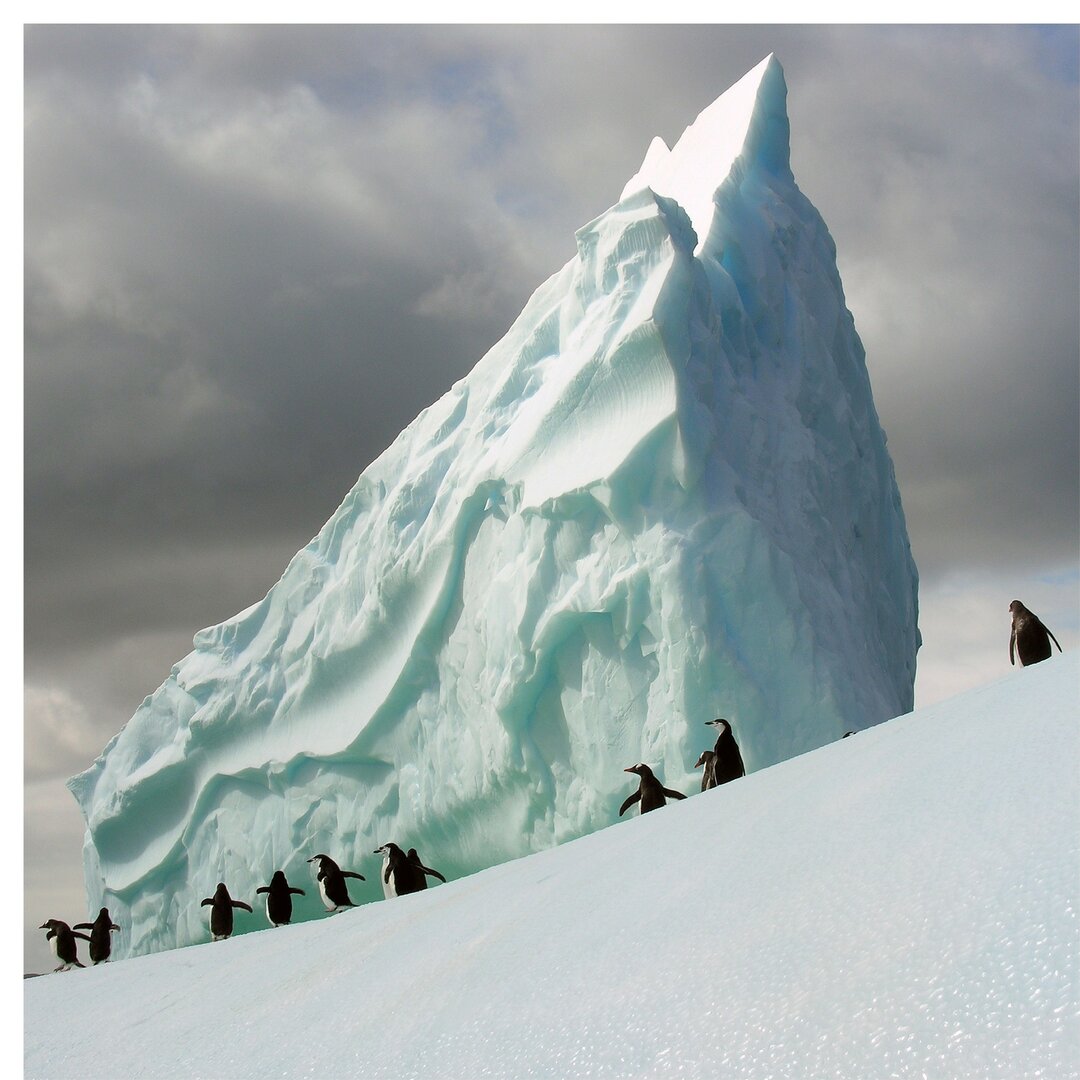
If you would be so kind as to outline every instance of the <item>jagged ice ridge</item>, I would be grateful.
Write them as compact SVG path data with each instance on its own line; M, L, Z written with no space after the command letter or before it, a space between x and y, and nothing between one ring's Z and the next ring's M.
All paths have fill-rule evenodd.
M770 56L703 112L670 152L658 138L616 205L577 232L577 255L538 289L503 339L366 469L336 512L260 603L206 631L88 770L68 782L88 822L84 859L90 910L106 904L125 931L117 955L142 953L207 939L199 902L219 879L244 898L280 867L303 888L307 857L320 850L370 879L353 890L359 902L381 897L373 848L392 839L453 878L610 825L629 783L622 768L643 759L672 787L695 790L692 763L711 740L705 719L729 717L751 772L911 709L917 645L917 578L892 467L874 406L861 344L845 304L831 236L790 173L786 87L779 63ZM314 918L321 910L310 886L294 918Z

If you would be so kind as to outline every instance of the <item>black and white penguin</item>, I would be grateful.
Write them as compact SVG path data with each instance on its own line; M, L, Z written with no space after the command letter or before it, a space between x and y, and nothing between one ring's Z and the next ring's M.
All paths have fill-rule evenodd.
M720 718L706 722L706 726L718 727L719 733L714 748L714 777L716 787L735 779L745 776L745 769L739 748L735 741L730 724L726 719Z
M700 791L706 791L716 786L715 773L715 752L711 750L704 750L695 764L694 768L704 767Z
M279 869L275 871L268 886L258 887L256 894L267 894L266 905L267 918L273 926L287 925L291 922L292 908L291 894L306 895L302 889L290 887L283 871Z
M640 777L639 788L624 801L619 811L619 817L633 804L640 801L640 813L643 814L665 805L667 798L682 800L687 797L680 792L664 788L648 766L642 763L628 768L623 771L636 774Z
M89 938L90 944L89 951L91 960L95 965L107 961L111 953L111 931L119 931L120 927L112 922L107 908L103 907L93 923L85 923L75 924L74 929L89 929L91 933Z
M211 906L210 919L210 928L214 942L228 938L233 930L233 907L242 908L250 913L253 909L247 903L232 899L224 882L219 882L213 897L202 899L200 906Z
M350 878L366 880L362 874L348 871L342 871L336 862L327 855L320 853L307 860L309 863L318 860L316 878L323 901L331 914L343 907L357 906L350 900L345 879Z
M385 898L391 898L427 889L426 875L434 876L445 883L445 878L439 872L426 867L421 864L413 848L408 855L395 843L389 842L374 851L384 856L382 879Z
M1051 638L1061 652L1060 643L1036 615L1028 609L1018 600L1013 600L1009 607L1012 622L1009 651L1011 665L1015 665L1017 657L1021 666L1029 666L1049 658L1052 653Z
M426 879L428 875L436 877L445 883L446 879L439 872L425 866L421 861L416 848L410 848L408 852L408 857L423 873L421 877L420 890L426 890L428 886Z
M61 963L53 970L57 972L70 969L71 966L84 967L77 957L77 937L89 942L91 940L87 935L73 931L71 927L61 920L49 919L39 928L48 930L47 937L53 952Z

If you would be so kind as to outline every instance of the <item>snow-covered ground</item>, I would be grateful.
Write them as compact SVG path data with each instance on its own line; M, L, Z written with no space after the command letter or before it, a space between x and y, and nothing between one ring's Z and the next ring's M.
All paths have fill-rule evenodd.
M32 1078L273 1077L561 1077L936 1078L940 1080L1066 1080L1080 1075L1077 960L1080 815L1078 732L1080 665L1074 652L990 685L570 843L416 894L301 924L26 982L25 1076Z

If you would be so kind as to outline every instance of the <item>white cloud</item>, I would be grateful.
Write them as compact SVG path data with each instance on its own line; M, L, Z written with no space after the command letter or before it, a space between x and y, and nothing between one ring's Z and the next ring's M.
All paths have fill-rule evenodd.
M86 707L69 693L59 688L28 684L24 693L24 748L27 779L66 776L87 766L101 750L100 740Z
M439 316L456 319L493 315L498 309L498 301L501 297L501 291L493 273L485 269L464 271L444 276L436 286L419 298L414 307L417 314L428 316Z

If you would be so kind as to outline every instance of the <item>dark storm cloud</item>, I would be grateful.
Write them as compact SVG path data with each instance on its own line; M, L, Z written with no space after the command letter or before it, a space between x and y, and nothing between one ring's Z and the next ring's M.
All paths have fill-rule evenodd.
M829 224L893 456L923 585L924 668L936 695L1001 670L1000 596L1076 563L1078 505L1078 137L1076 27L476 26L406 27L35 27L25 34L25 388L26 774L58 778L84 767L191 646L191 635L260 599L373 458L504 333L533 289L574 254L573 231L613 204L656 133L671 144L700 110L771 51L787 72L795 178ZM1031 584L1032 603L1068 648L1076 589ZM1072 598L1055 617L1047 608L1062 592Z
M867 351L879 409L890 438L920 568L927 581L959 562L1004 567L1022 561L1075 561L1078 478L1078 344L1075 297L1080 241L1077 165L1079 150L1075 64L1078 32L976 27L880 29L860 35L861 49L845 49L852 82L859 84L860 109L835 108L836 88L816 74L800 90L792 109L792 131L822 135L827 145L858 148L841 166L810 153L798 175L838 238L840 267ZM857 32L844 29L833 40L850 43Z
M119 36L146 45L146 67L111 53L108 64L32 63L45 32L31 33L27 102L27 426L27 667L38 670L43 651L174 625L193 630L261 597L292 553L316 531L367 463L502 334L531 290L536 269L489 181L468 163L486 131L467 106L454 125L455 106L399 96L391 107L348 114L320 100L307 84L260 77L254 60L245 65L255 83L232 95L240 33L181 32L164 64L161 31ZM238 581L221 553L226 540L246 550L257 537L265 559ZM180 89L148 75L176 66ZM71 30L61 30L62 58L76 57ZM101 30L88 32L89 44L115 41ZM564 229L562 259L573 250Z

